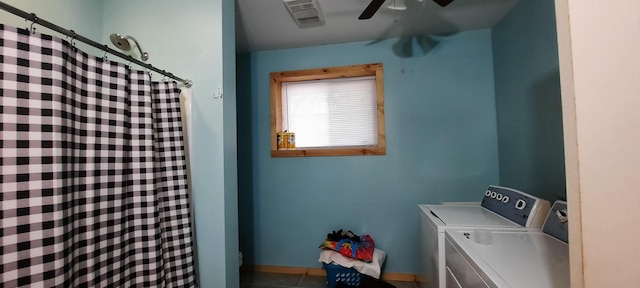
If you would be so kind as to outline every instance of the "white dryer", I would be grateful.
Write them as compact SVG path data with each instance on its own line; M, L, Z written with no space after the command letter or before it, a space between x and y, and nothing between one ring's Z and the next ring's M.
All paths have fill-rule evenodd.
M449 203L445 205L419 205L421 230L420 235L420 269L419 280L421 288L446 288L445 243L445 230L459 228L467 228L471 229L481 227L495 229L540 229L550 208L548 201L511 188L496 186L489 186L485 192L481 202L474 205Z
M507 288L570 288L568 236L567 205L565 201L558 201L553 205L542 230L519 230L467 229L451 229L446 231L446 257L447 287L454 288L474 288L478 287Z

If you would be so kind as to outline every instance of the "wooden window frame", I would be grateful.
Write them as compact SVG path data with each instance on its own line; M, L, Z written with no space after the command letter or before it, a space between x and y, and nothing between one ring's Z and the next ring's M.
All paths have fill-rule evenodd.
M278 72L274 72L270 73L270 93L271 97L270 101L271 113L270 126L271 124L271 157L278 157L330 156L351 156L374 155L385 155L386 151L384 105L384 86L383 67L382 63L369 64L323 68ZM298 148L294 150L277 150L277 133L282 131L282 84L286 82L290 82L344 78L359 77L363 76L375 76L376 86L377 108L378 142L377 146L367 147L347 147L325 148Z

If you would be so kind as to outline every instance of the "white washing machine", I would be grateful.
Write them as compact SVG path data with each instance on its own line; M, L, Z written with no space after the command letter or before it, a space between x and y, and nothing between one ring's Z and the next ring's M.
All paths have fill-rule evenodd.
M447 288L474 288L478 287L507 288L570 288L570 282L568 238L567 206L566 202L557 201L553 206L542 230L535 230L525 231L521 230L465 229L451 229L446 231L446 254Z
M550 206L548 201L511 188L496 186L490 186L480 195L484 195L480 203L474 205L449 203L445 205L419 205L421 230L420 235L420 272L418 280L422 288L446 288L445 247L445 230L456 228L467 228L471 229L481 227L496 229L540 229L549 210Z

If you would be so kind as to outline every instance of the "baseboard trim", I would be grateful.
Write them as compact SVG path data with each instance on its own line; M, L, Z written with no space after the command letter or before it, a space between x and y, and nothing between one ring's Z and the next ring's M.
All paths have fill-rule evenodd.
M326 276L326 271L321 268L311 268L299 267L281 266L259 265L243 265L242 270L247 271L284 274L309 275L314 276ZM418 277L414 274L398 273L392 273L386 272L382 274L382 279L386 281L414 282L416 282Z

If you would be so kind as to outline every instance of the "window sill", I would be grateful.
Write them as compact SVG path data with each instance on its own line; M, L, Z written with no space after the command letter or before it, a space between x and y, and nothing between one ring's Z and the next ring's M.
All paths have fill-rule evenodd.
M271 150L271 156L275 158L276 157L303 157L326 156L357 156L380 155L386 155L386 147L362 147L360 148L340 148L326 149L322 148L320 149L309 149L299 148L295 150Z

